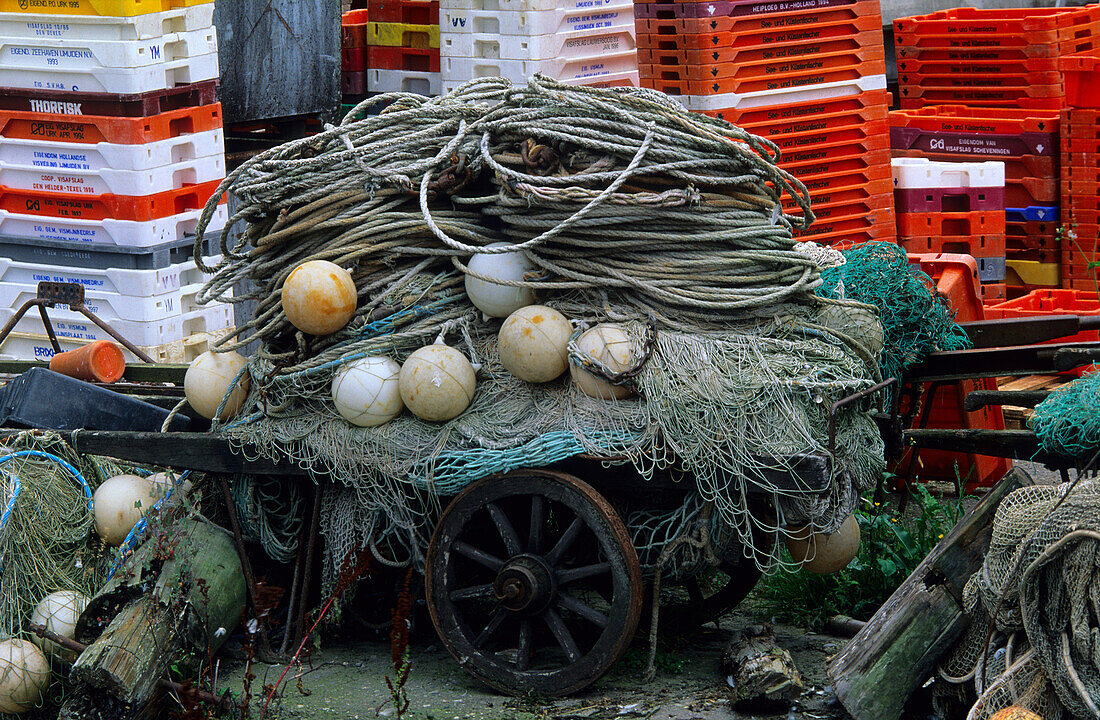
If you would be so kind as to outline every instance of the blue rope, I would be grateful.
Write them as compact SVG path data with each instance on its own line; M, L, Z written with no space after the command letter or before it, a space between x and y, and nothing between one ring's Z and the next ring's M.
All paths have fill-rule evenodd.
M58 464L64 468L80 482L87 500L88 511L92 512L93 502L93 494L89 485L81 473L72 465L63 459L48 452L33 450L26 450L13 453L0 457L0 464L23 457L31 457L49 460ZM16 475L10 475L16 482L15 492L8 502L4 512L0 517L0 531L5 527L21 487L21 483Z
M140 518L119 547L119 555L114 564L107 575L107 580L111 579L123 562L133 554L134 549L140 541L147 527L147 517L158 510L168 500L172 497L176 486L184 481L192 472L188 470L181 474L176 483L147 513Z

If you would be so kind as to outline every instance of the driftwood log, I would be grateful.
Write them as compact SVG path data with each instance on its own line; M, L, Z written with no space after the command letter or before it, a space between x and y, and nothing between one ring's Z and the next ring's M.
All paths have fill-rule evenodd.
M1029 474L1015 467L942 540L865 626L828 665L828 673L840 702L855 720L899 720L908 699L932 674L938 661L960 639L968 624L962 601L963 587L971 575L980 568L989 545L994 514L1002 499L1015 489L1033 484Z
M731 703L736 710L765 712L779 709L786 709L801 697L804 687L801 676L788 652L777 645L774 631L768 626L750 626L733 638L722 655L721 668L727 675L732 688Z
M87 720L109 717L121 720L147 716L167 675L168 667L190 648L204 657L217 651L239 622L244 609L246 591L237 550L230 536L217 525L185 518L152 535L91 601L76 626L76 641L87 646L74 663L70 676L75 688L61 708L59 720Z

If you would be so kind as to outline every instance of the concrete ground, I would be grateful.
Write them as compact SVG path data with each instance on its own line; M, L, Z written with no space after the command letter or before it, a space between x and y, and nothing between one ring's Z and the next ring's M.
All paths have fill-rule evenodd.
M763 620L742 609L725 618L717 628L711 625L688 637L670 640L659 649L657 678L645 684L641 678L647 647L640 636L616 668L580 694L561 699L515 698L502 696L465 673L441 645L426 633L411 648L412 668L406 688L409 707L403 717L419 720L593 720L643 718L658 720L812 720L831 720L845 717L826 686L825 667L827 659L842 647L845 640L782 626L776 627L778 644L790 651L808 690L795 708L775 715L741 714L730 709L728 680L719 672L720 655L737 629ZM342 638L328 640L319 655L299 671L291 670L282 699L272 704L268 717L290 720L348 719L397 717L385 679L393 676L388 642ZM262 665L255 668L255 689L274 682L284 668ZM242 687L244 668L236 667L218 686L236 691Z

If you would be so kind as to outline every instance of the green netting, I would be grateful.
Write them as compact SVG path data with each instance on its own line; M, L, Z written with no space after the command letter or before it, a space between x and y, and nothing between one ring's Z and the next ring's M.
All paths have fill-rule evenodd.
M1044 451L1081 459L1085 459L1100 450L1100 372L1092 372L1050 394L1035 410L1029 421L1029 427L1036 433L1040 446Z
M822 286L816 291L820 296L835 299L845 298L872 305L878 309L885 336L884 346L879 355L882 377L898 377L906 367L921 360L933 350L959 350L969 347L969 339L953 318L948 301L935 293L935 282L924 272L910 264L905 250L892 242L869 242L843 252L846 263L822 271Z

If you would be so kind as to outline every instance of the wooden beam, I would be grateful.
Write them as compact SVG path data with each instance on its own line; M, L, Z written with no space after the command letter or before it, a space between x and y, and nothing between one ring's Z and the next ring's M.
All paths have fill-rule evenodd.
M128 363L123 376L124 381L135 383L163 383L182 384L188 365L184 364L162 364ZM48 368L49 362L21 360L0 360L0 374L20 374L34 367L43 367Z
M1015 489L1033 484L1031 477L1023 470L1014 467L942 540L865 626L830 663L827 670L840 702L855 720L899 720L909 697L931 676L939 660L960 638L969 624L963 609L962 590L968 578L980 568L989 545L994 514L1002 499Z

